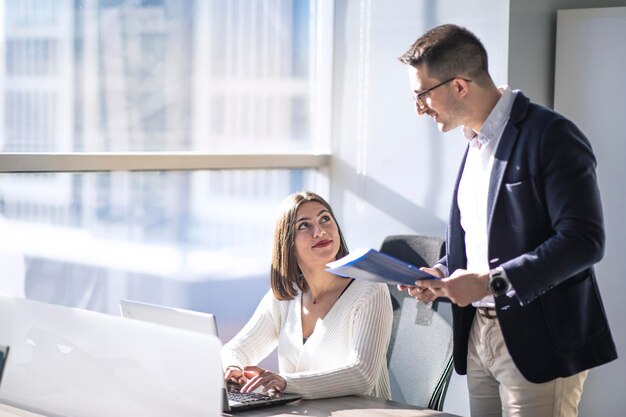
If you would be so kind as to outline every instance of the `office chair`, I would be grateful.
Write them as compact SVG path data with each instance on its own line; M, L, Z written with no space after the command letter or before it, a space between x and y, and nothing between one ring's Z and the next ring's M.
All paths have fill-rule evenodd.
M437 299L430 308L405 293L398 291L395 285L389 285L394 314L392 334L387 356L393 400L431 409L441 411L451 376L452 370L452 315L450 302L446 299ZM383 242L380 251L417 266L432 266L443 254L445 250L442 239L435 237L416 235L398 235L386 237Z

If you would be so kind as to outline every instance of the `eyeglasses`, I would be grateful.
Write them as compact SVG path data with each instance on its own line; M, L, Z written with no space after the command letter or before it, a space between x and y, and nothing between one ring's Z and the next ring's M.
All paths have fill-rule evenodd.
M455 76L425 90L419 91L413 91L413 98L416 103L420 109L420 110L424 110L427 106L425 102L425 96L435 89L448 83L452 81L457 78L459 78L467 82L472 82L472 80L460 77Z

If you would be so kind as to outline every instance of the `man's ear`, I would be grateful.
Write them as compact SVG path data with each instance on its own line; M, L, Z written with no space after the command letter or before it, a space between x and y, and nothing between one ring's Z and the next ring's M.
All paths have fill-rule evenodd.
M462 78L457 78L453 80L453 87L460 97L464 97L469 91L469 82Z

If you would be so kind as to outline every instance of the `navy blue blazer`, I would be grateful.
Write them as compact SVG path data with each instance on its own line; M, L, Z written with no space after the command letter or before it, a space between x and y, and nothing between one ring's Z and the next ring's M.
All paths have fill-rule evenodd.
M592 266L603 257L605 239L602 211L595 170L596 161L589 142L582 132L570 121L551 110L532 103L519 91L514 101L510 117L495 153L488 194L488 258L491 268L502 266L517 294L513 297L496 297L496 310L506 345L514 362L524 377L531 382L539 383L571 375L616 359L617 355ZM450 272L466 266L464 237L457 200L459 181L467 155L466 151L457 179L446 236L446 256L440 261ZM457 373L466 374L468 339L476 308L454 306L454 362Z

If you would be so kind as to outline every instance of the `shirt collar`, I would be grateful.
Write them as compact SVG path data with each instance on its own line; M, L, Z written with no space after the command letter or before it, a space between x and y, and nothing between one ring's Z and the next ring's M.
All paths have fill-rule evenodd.
M480 132L476 132L472 129L466 126L463 127L464 136L470 141L470 147L486 146L491 140L496 139L501 132L503 126L509 118L515 97L515 93L506 85L499 88L502 93L501 97L496 104L483 124Z

